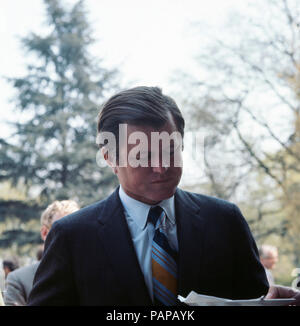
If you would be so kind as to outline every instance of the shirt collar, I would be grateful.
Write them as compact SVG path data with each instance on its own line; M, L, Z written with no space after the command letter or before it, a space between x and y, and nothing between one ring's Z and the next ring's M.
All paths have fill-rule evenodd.
M149 211L152 206L148 204L139 201L133 198L126 194L121 185L120 184L119 192L119 196L124 208L129 216L133 219L141 229L145 228L147 224L147 219ZM158 205L163 208L166 214L169 221L173 224L175 224L175 209L174 194L173 196L160 202Z

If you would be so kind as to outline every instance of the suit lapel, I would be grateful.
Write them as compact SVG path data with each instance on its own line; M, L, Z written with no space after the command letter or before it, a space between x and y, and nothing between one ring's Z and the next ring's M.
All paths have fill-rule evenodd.
M134 247L124 214L122 205L118 195L119 187L115 192L107 199L99 218L99 230L98 228L99 239L102 243L110 263L121 286L120 291L129 298L128 304L143 305L150 305L152 304L136 254ZM178 294L182 296L187 296L200 283L201 275L203 271L202 257L205 232L205 218L200 209L194 202L187 193L177 188L175 195L175 203L177 230L179 249Z
M139 265L130 233L123 211L123 207L119 198L119 187L115 191L107 200L100 218L99 219L99 237L105 249L108 258L121 286L120 293L124 291L124 296L128 297L130 301L128 304L143 305L149 305L152 303L145 283L143 274Z
M177 188L175 195L175 201L176 217L179 248L178 294L184 297L188 295L191 290L195 290L197 284L199 284L203 270L202 260L204 237L204 227L205 219L201 216L199 206L195 204L187 194L187 193Z

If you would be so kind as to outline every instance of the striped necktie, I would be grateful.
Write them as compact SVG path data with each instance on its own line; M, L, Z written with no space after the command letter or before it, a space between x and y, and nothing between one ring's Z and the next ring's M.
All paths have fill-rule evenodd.
M149 210L148 218L156 228L152 245L152 277L153 283L154 303L157 305L161 305L172 306L176 304L177 292L177 252L170 247L167 237L162 226L166 215L162 208L156 205Z

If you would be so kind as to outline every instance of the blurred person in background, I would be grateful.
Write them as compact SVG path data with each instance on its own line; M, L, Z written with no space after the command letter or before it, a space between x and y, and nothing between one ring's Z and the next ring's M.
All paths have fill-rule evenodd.
M274 285L275 284L274 277L272 273L272 271L278 261L278 251L276 247L271 245L263 245L259 247L259 252L260 260L263 266L264 266L268 281L270 285Z
M43 258L42 257L44 249L44 244L43 244L39 246L37 251L36 254L36 260L39 261Z
M9 273L10 273L16 269L19 268L19 263L17 259L18 258L10 258L12 259L7 259L3 260L3 264L2 262L4 274L5 278L6 279Z
M37 262L33 264L19 268L13 272L9 274L6 280L6 284L4 294L4 299L5 305L10 306L21 306L26 305L29 294L32 288L34 276L39 264L42 257L43 251L43 246L40 246L37 252ZM71 200L65 200L61 201L55 201L47 207L45 211L41 214L41 228L40 232L43 242L45 241L48 234L51 228L53 223L59 219L76 211L80 209L79 205L75 201Z
M4 306L5 305L3 300L2 293L0 290L0 306Z
M298 289L299 291L300 287L300 268L296 268L292 270L291 276L295 277L295 280L294 278L291 285L293 287L291 288Z

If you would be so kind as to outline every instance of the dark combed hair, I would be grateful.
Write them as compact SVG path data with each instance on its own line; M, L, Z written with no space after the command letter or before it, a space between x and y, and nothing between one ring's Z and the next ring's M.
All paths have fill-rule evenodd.
M173 118L178 130L183 138L185 124L184 119L175 101L170 97L163 94L161 89L157 87L151 87L141 86L122 91L113 96L103 105L98 117L98 123L97 127L98 133L103 132L110 132L114 134L118 145L119 138L119 124L144 125L148 125L157 128L161 128L170 118L170 113Z
M15 269L19 268L19 264L17 260L15 258L14 260L6 259L7 260L3 260L2 265L3 263L3 268L7 267L10 271L14 271Z

